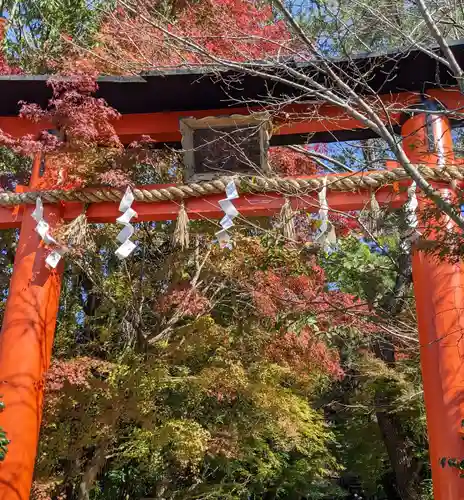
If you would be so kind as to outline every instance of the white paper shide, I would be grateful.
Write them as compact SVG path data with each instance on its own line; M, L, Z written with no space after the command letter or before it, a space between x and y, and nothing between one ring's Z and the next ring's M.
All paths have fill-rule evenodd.
M36 200L36 206L31 215L37 223L35 230L39 235L44 243L48 246L52 244L58 246L46 257L46 264L51 268L55 269L60 261L66 250L59 246L58 242L50 235L50 226L44 219L44 209L42 201L39 196Z
M413 243L415 243L421 234L418 228L419 223L417 215L418 201L416 192L417 188L416 182L412 182L407 191L408 197L407 201L404 207L405 215L406 233L400 243L400 247L403 252L409 252Z
M124 226L117 236L117 240L121 244L115 252L116 256L121 260L127 258L132 253L136 246L130 239L134 232L134 228L130 222L132 218L136 217L137 213L131 206L135 199L135 198L130 188L128 187L119 205L119 211L124 213L120 217L116 219L116 222Z
M220 223L222 229L215 233L221 248L227 248L231 249L231 235L226 231L234 225L233 220L240 214L232 202L232 200L239 198L235 183L234 181L230 181L226 187L226 198L218 202L225 214Z

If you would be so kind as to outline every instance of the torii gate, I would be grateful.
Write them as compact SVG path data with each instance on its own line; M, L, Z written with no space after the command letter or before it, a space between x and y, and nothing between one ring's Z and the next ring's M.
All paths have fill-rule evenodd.
M0 340L0 389L6 408L0 415L0 423L11 441L5 461L0 464L0 500L25 500L29 498L42 414L44 375L49 367L59 301L63 263L54 271L45 266L46 252L35 229L31 201L35 195L26 193L13 198L13 204L26 201L30 203L7 207L0 202L0 229L21 228ZM418 318L422 368L435 500L463 500L464 482L457 471L439 464L442 457L464 458L464 442L461 437L461 423L464 418L464 339L464 267L440 261L416 251L413 257L413 274ZM162 76L147 75L143 78L102 78L99 93L124 115L114 126L126 143L145 133L160 143L179 142L179 118L242 114L249 114L252 110L223 104L230 96L230 89L223 91L219 83L192 73L176 71ZM447 170L442 167L454 164L450 121L443 115L417 111L401 124L399 112L389 117L401 127L405 149L412 162L436 168L427 173L433 185L447 197L451 192ZM442 75L449 85L446 89L427 87L425 82L435 80L435 62L426 68L420 52L415 57L400 59L397 77L382 85L382 101L401 104L403 108L421 102L420 92L452 109L463 108L464 98L447 75ZM282 122L273 138L273 144L295 144L313 133L313 142L321 142L333 137L342 140L373 137L361 124L343 115L341 111L324 104L318 104L319 116L327 116L327 121L302 120L290 123ZM17 101L23 100L44 102L48 96L44 78L9 77L0 79L0 128L18 136L43 130L48 124L33 124L17 118ZM374 180L383 174L385 185L375 193L380 204L399 208L406 200L406 190L393 189L387 182L395 177L403 187L411 182L401 169L400 170L349 175L359 188L348 192L332 189L328 193L328 206L339 211L360 210L369 202L370 192L364 179ZM263 188L266 194L252 193L242 195L234 203L243 216L270 215L280 211L285 197ZM223 194L193 194L186 188L185 206L190 218L204 217L219 218L224 214L218 203ZM180 204L172 201L148 201L134 203L140 221L171 220L176 218ZM51 226L61 220L72 220L83 211L83 203L76 201L45 204L45 218ZM90 203L85 214L90 222L114 222L119 215L117 201ZM292 199L293 208L317 211L315 197L306 194ZM259 80L248 80L240 91L250 97L262 95ZM30 186L24 191L35 191L40 175L40 157L34 162ZM286 110L304 116L315 104L294 104ZM310 186L318 177L298 178ZM143 186L149 191L170 186ZM329 176L329 184L344 175ZM460 56L464 58L464 45L458 47ZM157 86L165 88L165 92L155 92ZM42 193L42 198L47 201L47 193Z

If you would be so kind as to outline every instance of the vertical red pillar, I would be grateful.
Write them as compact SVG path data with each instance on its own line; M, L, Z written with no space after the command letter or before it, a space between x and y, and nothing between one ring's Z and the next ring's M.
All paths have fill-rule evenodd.
M460 435L464 400L464 269L462 263L452 264L420 252L415 252L413 256L413 275L420 343L421 362L429 441L429 445L434 495L435 500L464 500L464 479L459 477L459 472L447 465L443 468L440 462L442 457L464 459L464 442ZM432 109L428 103L428 113L418 113L411 115L402 128L404 150L412 162L432 166L441 166L453 162L452 135L448 119L441 115L429 114ZM444 189L441 194L449 198L452 194L450 190ZM443 216L440 221L443 225L450 224L450 220Z
M56 271L48 269L45 264L47 253L35 228L37 224L31 215L35 207L29 206L25 209L14 266L0 337L0 392L6 407L0 414L0 424L11 441L4 462L0 463L0 500L29 500L38 441L42 411L44 376L49 367L59 302L62 269L62 262ZM44 219L52 226L60 219L59 205L45 206ZM39 178L40 158L35 159L30 186L34 187Z

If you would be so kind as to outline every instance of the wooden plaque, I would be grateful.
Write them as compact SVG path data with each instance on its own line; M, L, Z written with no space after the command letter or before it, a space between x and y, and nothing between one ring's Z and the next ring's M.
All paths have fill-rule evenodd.
M256 115L234 115L222 117L208 117L200 119L188 118L180 120L180 130L182 134L182 144L184 152L185 182L191 182L209 180L226 175L233 175L239 173L247 175L269 175L269 169L267 156L271 126L268 116L263 114Z

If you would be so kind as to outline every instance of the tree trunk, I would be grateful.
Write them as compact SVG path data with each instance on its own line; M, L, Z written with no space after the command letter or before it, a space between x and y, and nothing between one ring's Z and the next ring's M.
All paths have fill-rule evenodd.
M108 448L108 443L102 443L96 449L92 459L85 471L81 481L79 485L78 496L78 500L89 500L89 495L95 481L102 468L105 463L107 450Z
M376 415L381 434L386 447L392 469L394 473L397 493L402 500L416 500L420 498L419 489L421 464L413 456L413 445L404 433L400 420L393 411L395 407L395 401L392 400L392 396L378 389L375 396ZM390 318L399 315L402 311L412 283L412 259L410 249L407 244L402 246L398 259L398 272L394 289L383 301L382 310ZM374 349L375 355L389 366L394 368L395 362L395 347L391 339L387 336L375 344Z
M386 409L376 411L377 420L395 477L396 489L399 496L402 500L419 500L420 496L419 492L420 474L421 464L412 456L413 450L406 437L403 435L401 426L398 420L388 409L389 400L385 401L381 394L376 394L375 400L377 408L384 408Z

